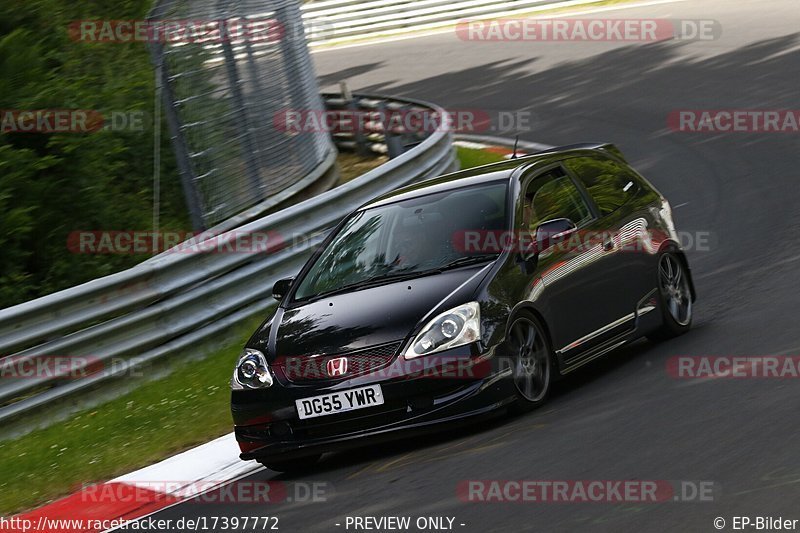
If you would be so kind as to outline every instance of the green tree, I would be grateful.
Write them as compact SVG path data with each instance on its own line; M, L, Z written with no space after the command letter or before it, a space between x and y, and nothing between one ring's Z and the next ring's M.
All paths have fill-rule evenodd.
M0 6L0 110L53 109L94 109L107 116L112 112L146 112L143 131L103 130L91 133L62 133L56 134L11 132L0 135L0 309L14 304L125 269L146 258L138 255L84 255L71 253L66 246L69 234L75 231L108 230L151 230L152 215L153 128L154 74L145 43L93 43L73 40L68 32L70 22L83 19L143 19L151 5L149 0L131 0L118 2L38 0L5 0ZM162 135L162 228L180 230L190 228L166 130Z

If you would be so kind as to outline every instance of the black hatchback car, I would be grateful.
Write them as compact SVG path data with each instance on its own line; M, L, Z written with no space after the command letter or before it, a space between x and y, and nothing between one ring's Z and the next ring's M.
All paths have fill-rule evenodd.
M665 339L689 330L695 291L666 198L626 163L618 149L609 144L580 144L451 174L396 190L360 207L340 223L294 278L276 281L273 292L280 305L249 340L232 377L232 411L242 460L254 459L276 471L310 468L322 453L434 428L472 416L535 408L545 401L553 380L635 338Z

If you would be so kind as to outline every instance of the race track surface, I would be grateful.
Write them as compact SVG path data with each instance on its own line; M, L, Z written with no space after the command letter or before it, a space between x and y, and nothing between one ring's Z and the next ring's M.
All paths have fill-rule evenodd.
M336 90L339 80L347 80L353 91L415 97L453 109L532 112L532 126L520 138L555 145L584 141L611 141L670 199L680 231L710 236L707 249L688 249L698 291L694 328L688 335L659 345L640 340L558 383L548 406L536 412L435 436L328 456L315 473L291 479L263 469L247 480L282 480L288 484L316 481L327 483L327 502L262 505L185 503L160 512L156 517L276 515L282 531L345 531L346 516L455 516L454 530L468 532L515 531L647 532L714 531L713 519L740 515L800 518L800 415L800 379L674 379L665 371L668 358L678 355L800 355L800 247L800 137L793 133L683 133L668 130L667 115L681 109L799 109L800 74L800 6L796 0L690 0L597 13L591 17L714 19L723 26L722 38L713 41L645 43L563 42L464 42L452 33L313 54L323 89ZM620 503L466 503L457 498L458 483L472 479L591 480L706 480L715 482L714 502Z

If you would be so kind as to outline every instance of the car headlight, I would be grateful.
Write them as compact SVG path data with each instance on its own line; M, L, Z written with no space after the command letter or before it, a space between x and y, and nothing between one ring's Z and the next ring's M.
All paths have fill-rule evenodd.
M273 385L273 379L263 353L254 349L246 348L238 361L235 368L231 385L233 389L242 389L247 388L252 389L267 388Z
M442 313L430 320L414 340L405 353L405 358L410 359L431 354L477 341L480 337L480 305L476 302L469 302Z

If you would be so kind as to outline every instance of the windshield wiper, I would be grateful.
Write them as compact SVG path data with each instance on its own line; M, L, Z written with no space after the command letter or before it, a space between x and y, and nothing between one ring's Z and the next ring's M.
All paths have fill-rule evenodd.
M399 272L392 274L380 274L372 276L360 281L348 284L338 288L316 294L304 301L310 301L334 295L378 286L390 282L416 278L422 276L440 273L450 269L468 265L481 263L495 260L499 254L492 255L470 256L461 257L440 266L424 270Z
M441 271L466 265L477 264L496 260L499 254L489 254L485 255L467 256L458 258L445 264L437 269Z
M314 300L328 296L354 291L380 285L387 281L396 281L415 278L423 273L418 271L416 272L402 272L393 274L379 275L372 276L363 280L342 286L338 288L316 294L308 299Z

